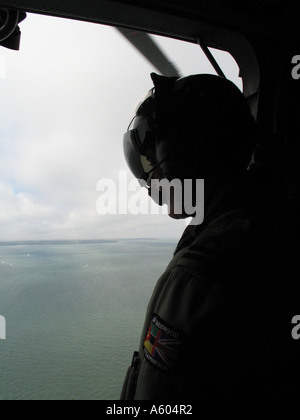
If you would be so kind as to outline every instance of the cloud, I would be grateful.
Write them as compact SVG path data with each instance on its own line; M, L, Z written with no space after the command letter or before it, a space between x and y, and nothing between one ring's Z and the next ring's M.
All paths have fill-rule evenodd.
M27 239L30 239L32 232L36 233L38 230L42 230L42 225L45 220L50 220L53 216L53 208L45 206L37 202L27 194L23 193L15 193L10 185L0 182L0 227L1 235L0 240L13 239L17 240L21 238L24 239L28 235Z

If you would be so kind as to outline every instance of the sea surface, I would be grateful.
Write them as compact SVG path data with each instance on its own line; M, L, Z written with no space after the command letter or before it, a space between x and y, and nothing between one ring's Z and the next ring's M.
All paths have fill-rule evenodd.
M0 400L110 400L119 398L126 371L131 362L133 351L138 350L147 305L157 281L172 257L176 244L174 240L141 240L58 242L15 242L0 244L0 314L6 318L6 340L0 340Z

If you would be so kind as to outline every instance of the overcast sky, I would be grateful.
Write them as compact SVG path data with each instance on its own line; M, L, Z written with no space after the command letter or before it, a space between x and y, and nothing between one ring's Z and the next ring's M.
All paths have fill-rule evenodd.
M170 220L167 215L99 215L95 209L100 193L95 190L99 179L113 179L118 186L119 171L128 171L128 180L133 179L126 166L123 155L122 137L127 128L132 110L137 101L152 87L150 73L155 70L134 47L113 28L104 26L30 14L21 25L22 33L21 51L15 52L0 47L0 241L15 240L123 238L149 237L180 238L186 222ZM163 38L158 41L170 59L184 75L199 73L214 73L198 46ZM218 52L217 56L228 77L241 86L235 62L226 54ZM149 200L145 191L145 200Z

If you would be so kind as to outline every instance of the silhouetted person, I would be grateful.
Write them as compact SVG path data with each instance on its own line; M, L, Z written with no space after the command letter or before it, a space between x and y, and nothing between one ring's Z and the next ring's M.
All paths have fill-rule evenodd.
M181 213L174 211L176 190L173 189L168 203L170 216L178 219L190 216L184 210L185 199L190 199L195 207L203 205L197 201L196 179L204 179L204 221L195 210L195 217L179 242L172 261L158 282L148 307L139 350L135 354L124 384L122 399L174 400L179 401L198 399L276 399L292 397L296 390L295 352L291 321L296 309L291 275L286 265L288 250L281 241L280 214L280 197L276 175L268 175L268 171L249 170L249 165L257 140L257 127L244 96L232 82L216 76L196 75L180 79L151 75L155 86L137 109L132 123L124 137L124 148L127 162L134 175L148 186L150 195L162 204L155 186L159 180L193 180L193 187L188 193L189 197L182 196L183 209Z

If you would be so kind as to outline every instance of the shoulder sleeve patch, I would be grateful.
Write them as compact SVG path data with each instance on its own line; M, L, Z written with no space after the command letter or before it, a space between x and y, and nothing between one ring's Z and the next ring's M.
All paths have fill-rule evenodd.
M179 332L167 325L164 321L154 314L149 327L144 344L144 354L147 361L152 365L160 370L167 372L173 367L178 355L182 342L182 336Z

